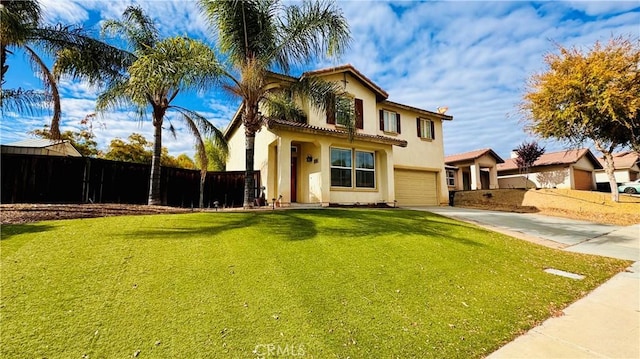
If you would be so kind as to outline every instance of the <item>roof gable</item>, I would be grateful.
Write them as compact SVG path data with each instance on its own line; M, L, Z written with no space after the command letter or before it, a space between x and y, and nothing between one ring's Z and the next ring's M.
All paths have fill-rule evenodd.
M628 169L634 167L636 163L640 162L640 157L637 152L631 151L623 151L625 152L613 153L614 169ZM603 168L605 165L604 158L602 157L597 159Z
M390 96L383 89L368 78L360 72L354 67L350 64L348 64L330 68L321 69L310 71L303 73L300 79L307 77L324 76L334 74L344 73L348 73L355 78L360 82L366 87L375 93L377 101L381 101L385 100Z
M496 163L500 164L505 162L501 157L496 154L493 150L489 148L484 148L486 149L481 149L463 153L459 154L450 155L445 157L444 161L446 164L453 165L456 163L473 160L477 159L483 156L488 154L496 159Z
M593 165L595 169L601 169L602 167L596 158L589 149L585 148L580 149L561 151L543 154L534 164L532 167L537 167L557 165L569 165L577 163L581 158L586 157ZM498 171L504 171L518 169L517 163L515 158L509 158L504 163L497 166Z

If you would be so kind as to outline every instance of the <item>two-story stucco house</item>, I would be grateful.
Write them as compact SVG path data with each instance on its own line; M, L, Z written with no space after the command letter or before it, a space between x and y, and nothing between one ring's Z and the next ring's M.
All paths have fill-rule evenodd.
M300 104L307 116L307 123L297 123L269 117L264 127L255 136L255 170L260 170L261 184L266 187L266 199L279 198L283 207L295 203L315 204L326 206L333 204L371 204L386 203L390 205L435 205L448 203L448 192L444 167L443 136L443 122L452 120L451 116L388 101L388 93L349 64L337 67L307 72L300 77L320 77L327 81L340 83L354 102L356 131L351 141L346 129L335 116L329 116L306 103ZM225 132L229 145L228 170L245 170L245 135L238 110ZM286 81L298 81L298 78L279 75Z

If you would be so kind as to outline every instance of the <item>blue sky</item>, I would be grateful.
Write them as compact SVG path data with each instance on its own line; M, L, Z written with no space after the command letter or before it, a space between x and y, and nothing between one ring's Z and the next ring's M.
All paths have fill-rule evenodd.
M447 106L454 120L444 124L445 154L452 154L490 147L505 159L511 150L524 141L533 139L524 132L517 107L529 75L544 70L543 55L555 51L554 44L587 48L597 40L606 41L612 36L640 36L640 1L568 1L564 2L474 1L419 2L415 1L337 1L349 22L353 39L350 49L340 59L309 64L291 75L297 75L302 71L350 63L389 93L390 100L433 111L438 107ZM98 33L100 20L119 18L126 6L138 3L155 20L165 36L186 35L214 44L215 40L202 17L194 0L156 1L101 1L41 0L47 21L51 23L80 24ZM60 86L62 96L63 130L79 129L79 121L94 110L97 90L63 77ZM133 132L141 133L151 141L154 128L149 120L141 122L133 113L123 110L103 114L99 119L103 126L96 126L95 131L100 148L105 150L113 137L125 138ZM225 128L236 109L238 100L216 90L205 93L184 94L178 98L179 103L199 111L221 129ZM49 123L51 114L44 112L35 116L29 116L5 113L0 123L0 143L7 143L31 137L26 133ZM30 68L22 54L16 53L10 59L6 88L41 88L39 80L31 75ZM177 120L172 122L179 130L177 140L165 133L163 143L173 156L185 152L193 156L193 140L181 128L182 124ZM563 145L552 141L540 141L549 151L564 149Z

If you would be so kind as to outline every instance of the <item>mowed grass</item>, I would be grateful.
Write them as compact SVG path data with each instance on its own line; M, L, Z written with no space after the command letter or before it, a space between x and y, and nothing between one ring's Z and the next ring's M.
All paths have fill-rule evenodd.
M206 213L100 218L2 226L0 329L2 357L91 358L247 358L268 356L330 358L482 357L553 314L625 268L629 262L553 250L425 212L394 210L327 209L240 213ZM587 276L581 281L548 274L542 270L551 267Z

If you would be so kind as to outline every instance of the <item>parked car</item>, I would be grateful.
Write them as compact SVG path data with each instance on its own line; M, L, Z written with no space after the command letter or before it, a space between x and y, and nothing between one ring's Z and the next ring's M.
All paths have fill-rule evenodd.
M618 186L618 191L630 194L633 194L640 193L640 179L637 179L637 180L630 182L623 183L622 185Z

